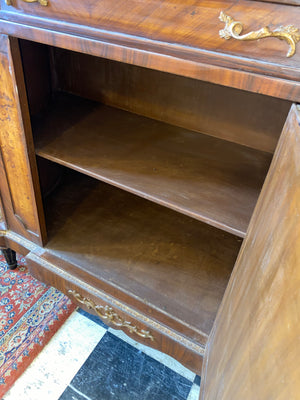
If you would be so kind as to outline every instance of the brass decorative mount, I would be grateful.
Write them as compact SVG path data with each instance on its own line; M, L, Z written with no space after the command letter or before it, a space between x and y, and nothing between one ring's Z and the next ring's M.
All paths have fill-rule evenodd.
M47 6L48 4L48 0L21 0L27 3L32 3L37 2L41 4L43 6ZM12 0L5 0L6 4L8 5L12 5Z
M241 34L243 30L243 26L241 22L235 20L231 17L227 15L222 11L219 17L220 20L225 23L225 28L219 31L220 37L227 40L231 38L238 40L245 41L263 39L261 38L275 37L288 43L290 47L286 57L291 57L295 54L296 50L296 45L300 40L300 33L299 29L292 25L285 26L281 26L273 30L272 30L267 26L255 31L250 32L246 34L242 35Z
M113 308L107 305L105 306L96 305L91 299L84 297L74 290L69 290L68 293L72 294L76 300L80 303L85 305L89 309L93 309L101 319L106 320L113 325L118 326L116 327L124 328L128 329L130 333L134 333L141 337L154 341L153 335L148 331L140 329L135 326L131 324L131 322L126 321L113 310Z

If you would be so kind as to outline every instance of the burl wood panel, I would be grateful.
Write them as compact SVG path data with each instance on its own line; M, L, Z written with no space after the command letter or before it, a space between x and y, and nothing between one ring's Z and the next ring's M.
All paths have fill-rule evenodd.
M244 237L261 188L271 160L271 155L239 145L190 131L124 111L68 95L60 95L37 124L33 124L37 154L50 160L74 169L195 218L239 236Z
M0 96L1 122L0 138L1 154L1 193L6 213L8 228L37 243L41 243L45 233L41 200L39 189L33 144L31 134L30 123L20 57L17 40L9 40L7 36L1 34L0 39L0 85L1 89Z
M257 149L273 153L292 103L277 98L255 94L208 83L158 71L69 51L53 48L54 60L54 68L58 87L63 90L146 116L199 132L204 133L251 147ZM28 81L35 81L35 77L29 71L28 76ZM36 63L41 54L36 53Z
M286 124L247 234L215 322L207 347L203 372L201 400L221 399L225 400L252 399L267 400L298 400L300 392L300 348L299 344L300 330L300 162L300 110L293 106Z

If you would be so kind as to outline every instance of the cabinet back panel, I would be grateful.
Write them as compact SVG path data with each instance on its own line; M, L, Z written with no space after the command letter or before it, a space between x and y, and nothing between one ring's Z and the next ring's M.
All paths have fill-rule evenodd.
M275 148L291 104L287 101L261 95L224 87L188 78L86 55L60 49L54 49L54 61L56 65L57 83L60 89L69 92L142 115L196 131L272 153Z

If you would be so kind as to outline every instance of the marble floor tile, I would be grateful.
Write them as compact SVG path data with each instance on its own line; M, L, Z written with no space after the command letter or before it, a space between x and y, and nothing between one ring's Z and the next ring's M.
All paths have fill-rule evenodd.
M95 322L101 326L107 328L109 332L123 340L132 346L140 350L144 353L151 357L170 368L190 381L194 381L196 375L173 358L159 351L138 342L128 336L121 330L117 330L110 328L102 322L100 318L85 311L79 308L78 312ZM200 380L199 385L200 387Z
M106 332L104 328L77 312L74 312L60 329L53 337L37 357L6 394L3 400L15 400L19 399L26 400L54 400L58 399L82 365Z
M74 388L82 397L77 399L87 398L93 400L186 400L192 386L192 382L167 367L138 349L133 347L108 331L103 337L71 382L71 386L61 395L60 400L67 400L71 392L75 397Z
M196 384L193 384L189 394L187 398L187 400L199 400L200 388L200 386Z
M201 378L201 377L197 375L196 375L194 380L194 384L198 385L200 388Z
M135 341L124 333L124 332L120 330L115 330L109 327L108 331L114 335L125 341L136 348L140 350L144 353L163 364L187 379L193 382L195 378L196 374L186 368L176 360L168 355L161 352L152 348L139 343Z

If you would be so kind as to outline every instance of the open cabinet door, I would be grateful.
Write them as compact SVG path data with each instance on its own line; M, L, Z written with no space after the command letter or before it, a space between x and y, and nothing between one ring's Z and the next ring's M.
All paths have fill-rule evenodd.
M300 109L293 105L282 133L267 177L255 210L246 236L208 342L203 367L200 400L300 400Z
M47 240L42 201L39 184L38 174L32 136L29 112L21 58L18 40L14 38L10 38L0 33L0 184L1 198L4 214L8 229L40 245Z

